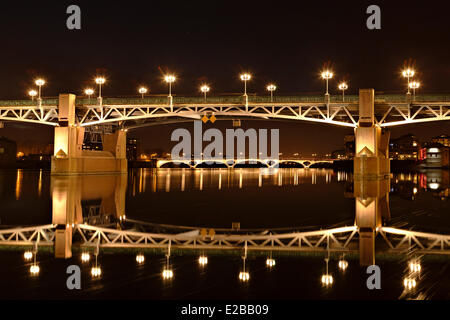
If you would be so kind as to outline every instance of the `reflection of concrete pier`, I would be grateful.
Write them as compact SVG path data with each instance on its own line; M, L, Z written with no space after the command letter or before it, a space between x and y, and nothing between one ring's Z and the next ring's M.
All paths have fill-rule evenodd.
M383 218L387 221L390 217L389 202L390 179L384 179L382 180L354 180L355 210L356 215L355 220L356 225L359 229L359 244L360 264L366 266L375 264L375 239L377 230L381 227Z
M377 228L382 226L381 217L389 218L389 184L390 166L388 153L389 147L389 132L382 130L379 126L375 125L374 118L374 89L360 89L359 110L359 122L357 128L355 128L356 154L354 161L354 186L356 221L360 236L359 240L360 246L360 265L370 265L375 264L375 239Z
M111 215L117 219L125 218L125 196L127 181L127 175L103 176L95 176L87 175L85 176L52 176L51 184L51 188L53 208L52 223L57 225L55 233L55 257L62 258L68 258L72 255L71 251L73 226L84 223L82 204L82 200L97 200L101 201L99 214L104 215Z

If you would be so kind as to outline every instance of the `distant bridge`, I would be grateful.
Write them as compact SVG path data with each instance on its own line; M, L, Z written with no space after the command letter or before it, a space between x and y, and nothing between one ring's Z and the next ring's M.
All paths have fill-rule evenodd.
M150 125L170 123L191 120L199 120L206 115L209 119L213 114L215 120L234 119L249 119L298 121L298 120L352 127L356 127L359 120L358 106L359 106L358 96L347 96L345 101L340 101L340 96L332 96L328 103L323 96L275 96L273 102L266 96L249 96L247 100L242 96L231 96L215 97L211 96L205 100L199 97L175 97L171 100L166 97L150 97L142 99L134 98L130 99L110 98L103 99L102 105L96 104L96 99L76 99L76 126L89 126L107 124L119 124L123 129ZM375 123L383 127L422 122L450 120L450 95L418 95L414 101L408 101L405 95L375 95ZM59 112L58 99L46 99L39 105L28 100L0 101L0 120L16 121L36 123L54 126L59 126Z
M331 164L336 160L332 159L322 160L300 159L232 159L210 160L206 159L186 160L159 159L156 164L157 168L161 168L167 165L180 165L194 169L195 168L200 168L204 166L214 165L221 165L227 168L235 168L240 166L249 165L257 165L268 168L276 168L280 166L287 165L297 166L300 165L304 168L309 168L317 164Z

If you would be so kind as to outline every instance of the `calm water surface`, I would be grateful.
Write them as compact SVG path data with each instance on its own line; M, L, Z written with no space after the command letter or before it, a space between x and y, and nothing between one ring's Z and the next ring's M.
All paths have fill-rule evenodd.
M38 258L41 271L38 277L31 277L28 271L30 264L23 259L23 250L5 248L0 250L0 287L6 286L12 289L0 293L1 298L43 298L192 299L215 298L338 299L396 299L400 298L435 299L450 299L449 260L446 256L422 256L422 272L417 288L411 292L405 292L402 281L408 267L406 256L377 258L377 264L382 268L382 290L368 291L365 285L365 268L360 267L357 257L348 257L350 267L344 272L340 272L337 266L338 257L331 257L329 267L334 279L334 285L325 289L319 281L325 269L323 253L291 256L284 254L276 257L277 264L271 271L265 267L265 256L250 255L247 261L252 280L244 284L239 282L237 275L242 265L241 255L223 254L210 255L208 265L202 269L197 262L197 256L187 252L179 252L170 259L176 276L169 282L161 280L161 269L165 261L164 254L147 255L145 265L137 266L134 252L103 253L98 257L103 270L101 279L90 278L90 266L81 264L79 252L74 251L73 258L66 260L53 259L53 252L39 251ZM200 170L180 169L134 169L126 176L91 176L78 179L72 190L81 190L82 218L85 223L97 225L112 225L122 213L129 220L139 220L166 229L175 226L219 228L230 228L233 222L239 222L241 229L280 229L317 230L323 228L355 225L355 201L351 174L324 169L293 169L271 171L256 169L204 169ZM390 218L385 224L398 228L446 234L450 233L449 171L436 170L419 173L392 174L389 197ZM51 177L49 171L0 171L0 228L52 224L53 201L62 180ZM82 291L67 291L65 269L70 263L82 266Z

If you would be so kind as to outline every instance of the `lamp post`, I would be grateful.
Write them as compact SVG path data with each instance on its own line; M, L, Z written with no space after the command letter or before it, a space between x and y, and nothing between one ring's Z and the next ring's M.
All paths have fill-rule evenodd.
M148 92L148 89L144 87L140 87L138 91L141 95L142 97L142 99L144 99L144 95Z
M89 101L90 103L91 95L94 94L94 90L90 88L88 88L84 90L85 95L88 96Z
M328 70L324 71L323 71L321 75L322 79L325 79L326 81L326 90L325 97L326 95L328 102L329 100L328 83L329 82L327 81L333 77L333 73Z
M104 77L97 77L95 80L96 84L100 85L99 86L99 91L98 100L100 107L102 104L102 98L101 93L102 83L103 85L106 81Z
M244 95L246 108L246 112L248 109L248 104L247 87L247 80L248 82L251 78L251 75L248 73L243 73L245 74L241 74L240 77L241 80L244 81Z
M251 75L247 73L243 73L245 74L241 74L240 77L241 80L244 81L244 96L247 96L247 87L246 83L251 79Z
M338 87L340 91L341 89L342 91L342 96L343 100L342 100L344 103L345 99L345 90L349 89L348 88L348 86L345 82L341 82Z
M414 76L415 72L415 71L409 68L402 72L403 77L407 78L407 94L410 95L410 78Z
M415 90L419 88L420 86L420 82L414 81L410 83L409 84L409 88L413 89L413 101L415 101Z
M171 85L176 79L177 78L173 75L166 75L164 79L167 84L168 82L169 90L169 94L168 96L169 100L169 104L172 110L173 106L173 99L171 93Z
M28 95L31 96L32 100L33 101L34 101L34 97L38 94L36 90L33 89L28 91Z
M276 85L272 84L268 84L270 85L267 85L267 90L270 92L271 102L273 102L273 93L276 89L277 88Z
M45 80L41 79L37 79L35 82L35 83L38 87L38 102L40 107L42 103L41 92L41 88L44 84L45 86Z
M211 91L210 90L210 87L208 85L204 84L205 85L202 85L200 89L203 94L204 94L204 99L206 103L206 98L207 92Z

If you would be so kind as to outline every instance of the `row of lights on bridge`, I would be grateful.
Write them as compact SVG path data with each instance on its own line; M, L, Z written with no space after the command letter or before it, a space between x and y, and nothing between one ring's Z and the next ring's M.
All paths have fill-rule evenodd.
M411 81L415 74L415 70L408 68L402 72L403 77L407 79L407 94L411 95L410 89L412 89L415 98L415 90L419 88L421 84L417 81ZM35 83L38 87L38 91L34 90L30 90L28 93L33 99L38 95L38 101L41 101L41 89L44 84L45 86L45 80L41 79L37 79ZM333 71L326 70L321 73L322 80L323 78L326 83L326 89L325 96L329 99L328 81L334 77ZM177 80L174 74L169 74L164 76L164 80L168 85L169 93L169 97L172 98L172 84ZM244 73L240 75L240 79L244 82L244 96L247 97L247 82L251 80L252 75L248 73ZM99 87L99 94L98 99L101 100L101 87L107 80L103 77L95 77L95 82ZM348 84L344 81L338 84L338 88L342 93L342 99L345 100L345 92L348 88ZM267 91L270 92L271 102L273 102L273 93L277 88L275 84L271 83L266 86ZM204 95L206 101L206 95L211 89L206 83L200 86L200 90ZM149 89L145 87L140 87L138 91L142 98L148 93ZM85 95L89 98L96 92L91 88L86 88L84 91Z

